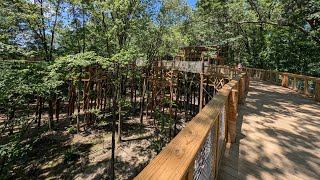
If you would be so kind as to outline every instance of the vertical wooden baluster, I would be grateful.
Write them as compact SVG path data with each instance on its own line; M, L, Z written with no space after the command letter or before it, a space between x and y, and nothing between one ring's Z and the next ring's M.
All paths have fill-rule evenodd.
M308 95L308 80L305 76L304 79L304 89L303 93L304 95Z
M263 70L262 74L262 78L265 82L266 80L266 72L267 71Z
M245 87L245 91L248 92L249 90L250 76L250 74L247 74L246 77L245 84L246 82Z
M275 72L275 84L278 85L279 73L280 72Z
M239 96L238 94L239 98L239 103L242 104L244 103L245 99L245 78L243 76L244 76L243 73L241 78L239 84L240 82L239 87Z
M320 79L316 79L318 80L315 80L316 84L315 91L315 99L316 101L320 101Z
M282 73L282 84L281 82L282 86L282 87L286 87L287 89L288 85L288 77L287 73Z
M228 142L234 143L236 140L236 124L237 116L238 98L238 90L235 88L234 90L233 88L229 95L228 100L228 120L227 118L228 124Z
M293 88L291 88L295 91L297 91L297 80L296 75L292 76L294 77L293 82Z
M185 175L184 178L181 179L185 180L193 180L194 178L194 162L193 162L190 167L188 171Z

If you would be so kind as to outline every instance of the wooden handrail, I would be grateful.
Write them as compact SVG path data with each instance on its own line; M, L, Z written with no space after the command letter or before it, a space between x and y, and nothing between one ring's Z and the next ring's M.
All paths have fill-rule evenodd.
M142 171L135 179L171 179L193 179L193 176L196 175L195 163L198 162L197 157L202 148L209 148L204 146L208 141L213 142L213 146L209 146L211 152L212 160L207 168L211 175L210 179L217 178L219 163L224 151L225 145L229 137L229 142L234 142L236 133L236 115L238 100L244 98L247 85L248 77L246 73L242 73L228 82L205 106L170 142ZM213 137L210 135L214 134Z

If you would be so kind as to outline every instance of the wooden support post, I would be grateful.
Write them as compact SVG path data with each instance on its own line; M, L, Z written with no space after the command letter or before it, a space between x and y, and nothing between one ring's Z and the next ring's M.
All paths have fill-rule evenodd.
M193 106L191 107L193 107L192 110L192 115L196 114L195 113L196 105L196 91L197 87L198 86L194 85L193 92L193 104L191 99L191 102ZM191 95L192 97L192 92Z
M194 178L194 162L193 162L185 176L184 176L183 180L193 180Z
M282 87L286 87L287 89L288 85L288 77L287 73L282 73L282 84L281 82Z
M269 72L269 82L272 82L272 78L273 72L271 70L267 72Z
M170 121L172 121L173 115L172 105L173 103L173 73L175 72L172 72L170 78L169 83L170 81L170 102L169 107ZM172 129L170 125L169 130L169 137L171 140L172 134ZM169 124L171 124L170 122Z
M297 80L296 75L294 75L293 84L293 90L296 91L297 91Z
M250 74L248 74L246 75L245 86L245 91L248 92L249 90L250 76Z
M265 82L266 80L266 72L267 71L263 70L262 74L262 78Z
M202 110L203 106L203 88L204 72L204 59L202 54L201 59L202 65L202 69L200 75L200 88L199 88L200 90L199 97L200 95L199 99L199 103L198 101L199 107L199 112Z
M304 95L308 95L308 80L305 76L304 79L304 89L303 93Z
M314 82L316 82L315 93L315 100L320 102L320 79L318 79Z
M192 89L192 87L190 88L187 87L187 81L188 77L186 73L185 78L185 82L184 82L185 84L184 85L185 89L184 87L186 99L185 100L185 116L187 119L189 108L189 97L190 99L189 94L189 89Z
M199 107L199 112L202 110L203 106L203 82L204 76L203 78L203 73L201 73L200 76L200 86L199 90L200 88L199 93L199 103L198 101Z
M209 97L208 93L210 92L209 79L209 78L207 75L206 82L206 92L205 99L205 103L206 105L209 101Z
M228 142L234 143L236 140L236 123L237 117L238 99L238 90L233 88L229 95L228 100L228 120Z
M239 95L238 93L239 98L237 99L239 99L239 103L242 104L244 103L245 99L245 77L242 76L239 82Z
M180 78L179 74L180 75L178 71L177 78L177 82L176 97L175 115L174 122L175 122L174 129L174 137L177 133L177 122L178 124L177 120L178 110L179 109L181 113L181 109L180 99L181 85Z

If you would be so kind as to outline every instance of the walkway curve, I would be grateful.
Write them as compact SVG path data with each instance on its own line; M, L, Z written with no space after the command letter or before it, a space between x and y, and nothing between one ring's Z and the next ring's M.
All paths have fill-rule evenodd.
M320 179L320 103L296 93L289 89L258 80L252 80L250 83L250 89L245 104L239 106L237 125L237 142L232 145L228 144L224 156L219 174L219 179L227 180L230 179L254 179L279 180L298 180Z

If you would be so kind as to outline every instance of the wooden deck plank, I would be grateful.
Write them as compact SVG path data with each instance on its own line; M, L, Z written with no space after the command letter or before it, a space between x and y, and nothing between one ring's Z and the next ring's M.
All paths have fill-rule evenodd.
M221 179L228 180L239 180L237 178L231 175L226 172L225 172L222 170L219 175L220 180Z
M237 142L227 146L226 150L220 171L219 179L226 179L222 176L227 174L237 179L288 179L292 180L305 179L320 179L320 103L300 95L289 89L258 80L251 80L250 89L245 104L239 106L237 122Z

